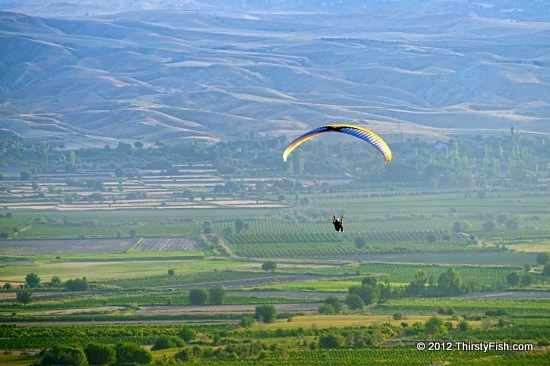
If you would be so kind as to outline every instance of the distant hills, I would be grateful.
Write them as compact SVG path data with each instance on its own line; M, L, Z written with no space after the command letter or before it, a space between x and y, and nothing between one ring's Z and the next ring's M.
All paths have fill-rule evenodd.
M177 143L191 139L207 142L239 138L251 132L295 136L308 128L327 123L352 122L374 130L390 140L412 135L437 141L456 133L493 134L511 130L550 134L550 23L544 2L529 2L529 9L521 2L486 2L487 8L456 2L433 2L413 10L414 1L370 2L368 8L357 8L364 2L349 1L338 7L317 1L275 1L241 2L233 8L221 1L174 1L169 9L154 1L136 1L131 11L120 7L109 10L107 1L66 2L0 1L0 25L0 129L10 130L23 137L58 141L68 147L115 145L120 141Z

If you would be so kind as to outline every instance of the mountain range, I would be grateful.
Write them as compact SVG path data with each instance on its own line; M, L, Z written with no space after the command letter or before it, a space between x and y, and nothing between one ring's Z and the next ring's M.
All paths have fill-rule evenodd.
M283 134L293 138L307 129L329 123L353 123L371 129L391 141L404 136L440 140L456 134L500 134L511 129L528 133L550 134L550 23L545 2L487 1L484 6L458 1L384 1L362 2L282 1L230 2L218 0L160 2L142 0L109 8L107 1L56 2L52 1L0 1L0 128L27 138L58 142L69 148L115 145L118 141L175 144L192 139L208 143L239 138L252 132L272 136Z

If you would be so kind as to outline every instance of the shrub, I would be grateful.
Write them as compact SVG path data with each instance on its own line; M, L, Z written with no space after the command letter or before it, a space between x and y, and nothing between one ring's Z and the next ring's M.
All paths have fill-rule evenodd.
M254 323L254 318L250 316L245 316L240 320L239 325L244 328L247 328L251 327Z
M159 336L155 341L151 349L152 350L159 350L172 348L183 347L184 343L181 338L180 338L173 336Z
M319 346L320 348L331 349L335 349L340 348L344 345L345 341L344 337L338 334L330 334L322 336L319 339Z
M214 287L210 288L208 292L210 304L219 305L223 303L225 299L226 295L226 290L221 286L212 286Z
M94 343L90 343L84 348L84 352L88 361L89 365L110 365L116 363L116 354L115 350L111 346L103 344Z
M189 293L189 301L191 305L204 305L207 301L208 297L208 293L203 289L191 289Z
M65 286L68 290L73 291L83 291L87 290L89 286L86 278L84 277L81 279L70 279L66 281Z
M274 306L272 305L260 305L262 306L257 306L255 309L255 317L256 319L265 323L271 323L275 321L276 317L276 310Z
M41 365L65 365L81 366L89 365L85 355L83 350L80 348L72 346L58 345L60 346L55 346L45 351L42 357Z
M336 313L334 308L332 305L325 303L324 303L319 306L318 311L319 314L323 314L327 315L330 314L334 314Z
M195 339L196 339L196 331L191 328L192 327L187 326L183 326L178 333L178 336L185 342L189 342Z
M137 364L147 364L152 362L153 358L151 352L143 348L136 343L127 342L115 345L116 357L116 364L120 365Z

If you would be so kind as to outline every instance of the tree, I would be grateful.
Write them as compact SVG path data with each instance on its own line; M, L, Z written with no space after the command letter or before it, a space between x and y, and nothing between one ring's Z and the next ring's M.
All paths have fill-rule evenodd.
M463 230L463 226L461 222L455 222L453 225L452 230L455 232L462 232Z
M521 285L524 286L529 286L533 284L535 280L535 276L531 273L526 273L522 276L521 281Z
M239 325L244 328L250 328L254 323L254 318L250 316L245 316L240 320Z
M203 305L207 302L208 298L208 294L206 290L204 289L191 289L189 293L189 301L191 305Z
M363 301L359 295L355 294L348 294L345 299L344 302L349 308L351 310L358 310L363 309L365 305Z
M406 287L405 291L406 295L411 296L424 296L426 292L426 287L427 277L425 272L419 269L416 273L413 281Z
M70 279L65 282L65 286L68 290L73 291L85 291L87 290L89 286L86 277L81 278L83 279Z
M25 280L26 283L29 287L34 288L38 286L40 284L41 280L39 276L37 274L33 273L30 273L26 275Z
M543 276L550 277L550 264L548 264L544 266L543 269L542 273L541 273Z
M115 346L116 356L116 365L143 364L148 364L152 362L153 358L151 352L143 348L139 344L128 342L120 343Z
M460 331L464 332L470 330L471 328L470 324L466 321L465 320L461 320L458 324L457 326Z
M110 365L116 363L116 353L113 347L105 344L94 343L90 343L84 347L84 352L89 364L92 365Z
M62 345L58 345L48 349L44 352L42 356L41 365L65 365L80 366L84 366L89 365L84 352L81 348L73 346Z
M437 286L438 291L443 295L452 296L461 294L461 280L459 275L455 268L450 267L447 271L441 274L438 279Z
M324 314L328 315L331 314L335 314L336 312L333 306L329 304L325 303L321 303L318 309L318 313L320 314Z
M377 278L374 276L367 276L362 279L362 285L366 285L374 287L378 286L377 285Z
M426 334L433 336L431 337L436 337L447 333L448 330L443 319L439 317L435 316L434 316L427 320L425 324L425 328Z
M359 286L353 286L349 287L348 291L350 295L355 294L359 296L365 305L370 305L378 302L379 296L376 288L372 286L366 285Z
M16 300L21 304L25 305L31 302L32 302L33 291L27 288L26 289L22 289L17 291L16 294Z
M177 336L172 336L162 335L156 339L151 349L152 351L166 349L183 347L185 345L181 338L175 337Z
M168 275L170 276L174 276L175 274L175 270L173 269L169 269L168 271Z
M344 345L345 341L344 337L338 334L330 334L322 336L319 339L319 346L320 348L331 349L335 349L340 348Z
M51 280L51 282L50 280L52 286L57 287L61 285L61 280L59 276L53 276Z
M263 263L261 267L263 271L269 272L269 271L273 272L276 270L277 266L277 264L273 261L268 261L264 263Z
M185 325L179 330L178 335L184 342L189 342L195 339L196 339L196 331L190 327Z
M537 263L544 266L550 262L550 253L548 252L541 252L537 254L536 259Z
M323 302L332 306L336 314L342 311L342 304L340 300L340 299L335 296L328 296Z
M208 292L209 296L209 300L211 304L218 305L222 304L224 302L226 295L226 290L221 286L212 286L214 287L210 288Z
M255 319L256 319L265 323L271 323L275 321L277 312L276 311L275 307L272 305L260 305L262 306L257 306L255 309Z
M514 286L514 287L519 285L521 279L520 275L516 272L511 272L506 276L507 282L510 286Z

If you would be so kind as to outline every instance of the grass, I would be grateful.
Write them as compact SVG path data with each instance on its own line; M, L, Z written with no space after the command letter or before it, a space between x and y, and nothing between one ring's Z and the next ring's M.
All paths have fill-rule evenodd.
M0 365L7 366L27 366L36 362L39 362L41 358L37 355L23 355L11 353L11 354L0 353Z
M257 286L238 288L236 289L251 290L252 288L260 290L273 290L286 291L309 292L342 292L347 293L349 287L358 285L362 280L359 278L354 280L347 279L337 280L332 279L328 280L312 280L296 282L273 284L262 286Z
M80 256L78 261L50 260L39 261L23 266L12 266L8 265L0 266L0 281L22 281L28 273L37 273L43 282L47 282L54 276L59 276L63 282L69 279L86 277L90 281L103 281L119 279L128 279L166 275L169 269L173 269L176 274L193 274L198 272L211 271L260 269L260 265L254 262L250 263L228 259L206 259L181 260L164 257L159 260L145 260L148 253L138 253L132 260L117 261L115 257L107 257L113 260L107 260L104 256L102 261L84 261Z

